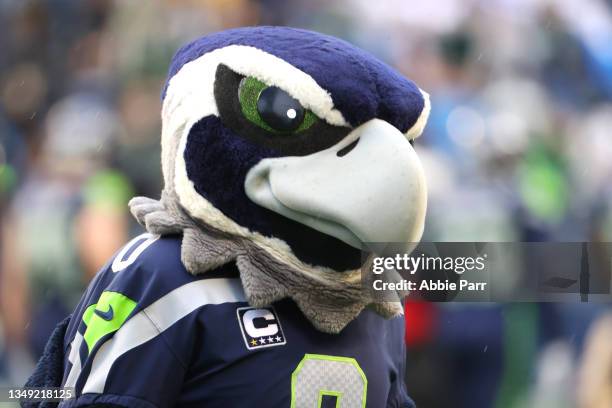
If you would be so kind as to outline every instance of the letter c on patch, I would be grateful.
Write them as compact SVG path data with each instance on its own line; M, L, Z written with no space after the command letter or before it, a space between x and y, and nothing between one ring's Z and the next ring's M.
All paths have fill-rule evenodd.
M268 309L250 309L242 317L245 329L249 336L255 338L274 335L278 333L278 325L272 322L276 321L273 314ZM264 319L267 323L265 327L257 328L253 322L257 319Z

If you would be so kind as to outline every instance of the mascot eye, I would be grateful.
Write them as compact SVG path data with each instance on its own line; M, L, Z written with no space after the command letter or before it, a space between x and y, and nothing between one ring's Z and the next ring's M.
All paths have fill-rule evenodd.
M267 84L251 76L245 76L237 73L224 64L219 64L215 78L214 95L221 123L235 135L250 142L286 156L301 156L311 154L333 146L349 134L352 128L331 125L308 109L284 90Z
M303 131L309 128L318 121L318 117L311 111L303 107L300 102L281 89L275 86L269 86L253 77L246 77L241 80L238 91L240 104L243 115L251 122L260 127L271 132L278 133L294 133Z

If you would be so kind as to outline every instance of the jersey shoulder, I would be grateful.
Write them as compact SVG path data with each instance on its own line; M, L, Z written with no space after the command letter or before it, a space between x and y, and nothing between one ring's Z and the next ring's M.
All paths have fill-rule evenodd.
M217 278L238 278L238 272L235 264L230 263L202 275L195 276L189 273L181 262L181 251L182 235L162 236L146 233L136 237L126 244L98 274L91 286L93 295L101 290L120 293L132 299L138 299L139 306L143 307L180 287L195 281Z
M120 308L122 312L121 321L125 322L131 316L148 307L179 288L207 277L197 277L189 274L183 266L180 259L181 236L162 236L145 233L134 238L122 247L101 269L90 283L73 313L66 338L65 347L72 340L77 331L83 332L87 322L91 319L98 320L99 313L94 313L96 309L104 311L112 307L115 315ZM103 314L100 318L112 318Z

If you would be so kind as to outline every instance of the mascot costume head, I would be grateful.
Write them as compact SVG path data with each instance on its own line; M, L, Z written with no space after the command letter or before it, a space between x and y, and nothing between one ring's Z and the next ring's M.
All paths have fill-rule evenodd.
M426 185L421 165L410 141L422 133L430 110L428 95L407 79L371 55L343 41L309 31L280 27L239 28L207 36L182 47L173 59L163 94L162 164L165 186L160 201L137 196L129 205L134 216L152 234L183 234L181 258L189 273L204 274L224 264L235 262L250 305L260 307L286 297L292 298L316 328L329 333L338 332L368 305L387 318L401 313L401 304L392 302L374 304L363 295L361 281L362 250L369 251L375 242L416 242L421 238L426 208Z

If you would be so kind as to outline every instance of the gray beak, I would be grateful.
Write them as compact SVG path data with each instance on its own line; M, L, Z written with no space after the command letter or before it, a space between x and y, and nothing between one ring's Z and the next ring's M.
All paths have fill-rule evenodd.
M371 243L414 243L420 240L423 230L427 199L426 183L420 161L406 137L399 130L383 120L373 119L355 129L339 143L328 149L304 157L288 157L264 159L250 170L245 181L245 190L248 197L257 204L360 249Z

